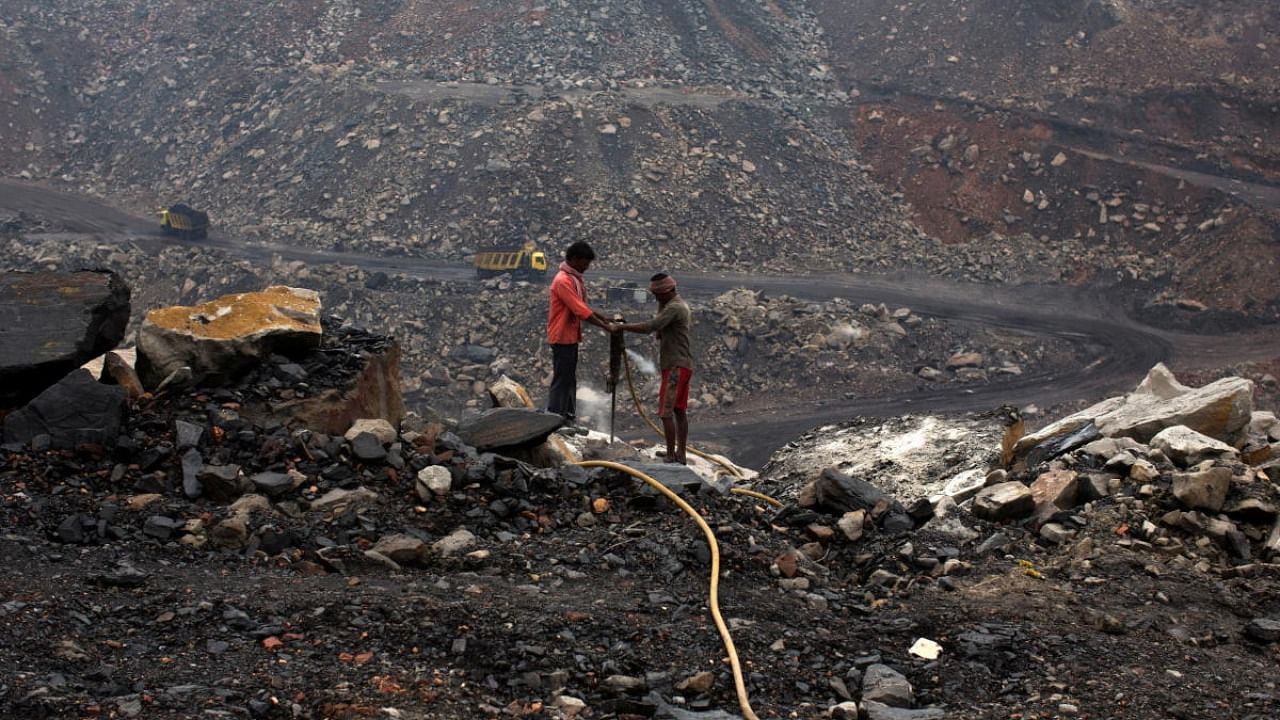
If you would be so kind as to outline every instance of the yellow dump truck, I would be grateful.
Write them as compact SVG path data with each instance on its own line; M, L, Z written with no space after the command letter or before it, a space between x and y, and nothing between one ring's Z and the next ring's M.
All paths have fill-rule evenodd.
M496 248L477 251L474 256L474 264L478 278L485 278L507 273L516 278L535 281L545 278L548 266L546 255L543 251L537 249L533 242L528 242L519 248Z
M200 240L207 238L209 219L207 213L195 210L187 205L179 203L159 212L162 232L166 235L177 236L183 239Z

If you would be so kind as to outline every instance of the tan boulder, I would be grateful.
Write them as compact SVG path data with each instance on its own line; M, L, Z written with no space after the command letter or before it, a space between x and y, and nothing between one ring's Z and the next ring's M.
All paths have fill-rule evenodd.
M154 310L148 313L139 331L137 371L145 386L153 388L171 373L184 366L191 368L193 378L197 383L218 384L236 376L274 353L296 358L317 348L321 342L320 299L317 291L274 285L261 292L228 295L197 306L175 306Z
M382 537L371 549L399 564L416 564L426 559L429 553L429 548L422 540L407 534L400 533Z
M981 518L995 522L1011 519L1018 519L1031 515L1035 509L1035 500L1029 488L1018 482L1012 481L989 486L979 492L973 501L972 510L973 514Z
M1206 459L1223 457L1234 458L1239 454L1233 447L1184 426L1173 426L1160 431L1150 441L1151 447L1159 450L1175 463L1184 467L1191 467Z
M1218 513L1223 507L1231 484L1232 472L1230 468L1222 467L1214 467L1202 471L1173 474L1172 490L1175 496L1184 506L1193 509L1200 509Z
M344 434L344 438L349 442L354 441L357 436L366 432L374 435L382 445L389 445L397 440L398 434L390 422L383 418L362 418L356 420Z

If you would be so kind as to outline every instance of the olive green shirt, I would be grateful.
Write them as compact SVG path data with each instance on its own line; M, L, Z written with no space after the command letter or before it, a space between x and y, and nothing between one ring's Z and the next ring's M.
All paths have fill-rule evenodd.
M657 314L649 321L642 323L645 332L656 332L660 340L660 369L681 368L694 369L691 345L691 329L692 321L690 307L678 296L673 298L660 308Z

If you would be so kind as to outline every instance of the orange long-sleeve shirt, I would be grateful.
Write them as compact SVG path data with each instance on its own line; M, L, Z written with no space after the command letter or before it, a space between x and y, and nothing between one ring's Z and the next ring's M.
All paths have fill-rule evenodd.
M581 321L590 316L595 312L586 304L585 284L582 280L561 269L554 277L549 289L549 307L547 327L548 343L553 344L578 344L582 339Z

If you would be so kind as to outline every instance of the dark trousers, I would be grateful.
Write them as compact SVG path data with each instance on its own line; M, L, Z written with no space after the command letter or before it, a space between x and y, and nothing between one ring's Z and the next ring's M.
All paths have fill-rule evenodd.
M576 413L575 401L576 395L576 371L578 360L578 344L551 344L553 367L553 375L549 391L548 410L571 419L575 419Z

